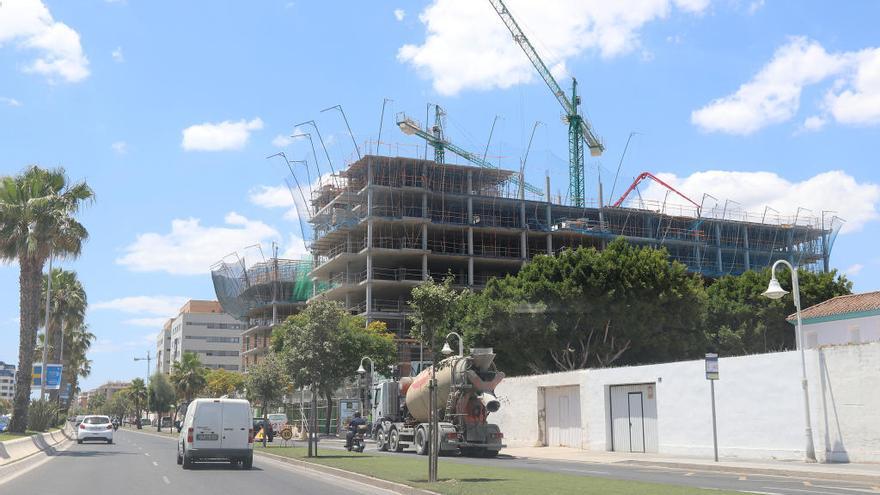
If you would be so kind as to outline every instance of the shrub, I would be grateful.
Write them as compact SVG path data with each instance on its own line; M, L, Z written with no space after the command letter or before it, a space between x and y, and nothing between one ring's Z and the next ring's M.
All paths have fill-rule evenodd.
M28 429L34 431L38 431L42 432L47 430L51 426L53 426L57 418L58 413L58 409L56 405L48 400L33 400L28 410Z

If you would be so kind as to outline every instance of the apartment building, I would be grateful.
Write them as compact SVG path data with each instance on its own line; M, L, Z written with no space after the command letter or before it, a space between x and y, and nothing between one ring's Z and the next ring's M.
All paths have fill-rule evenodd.
M14 386L16 365L8 364L0 361L0 399L12 400L14 395Z
M218 301L189 300L180 310L178 315L169 321L168 340L164 339L165 327L160 333L157 342L162 341L164 346L162 356L167 356L167 369L161 364L163 372L170 373L175 362L180 362L184 353L189 352L197 354L203 365L212 369L222 368L231 371L240 371L241 333L245 328L245 324L224 312Z
M166 321L157 337L156 362L156 370L166 374L170 373L171 369L170 359L171 349L171 328L173 321L172 317Z

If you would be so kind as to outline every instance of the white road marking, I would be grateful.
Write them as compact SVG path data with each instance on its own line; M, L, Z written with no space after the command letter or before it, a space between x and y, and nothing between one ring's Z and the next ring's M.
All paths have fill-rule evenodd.
M170 480L166 477L168 476L162 476L163 482L166 484L170 484Z
M144 453L144 455L149 457L151 454L149 453Z
M739 476L738 480L741 481L746 481L747 479L747 477L745 476Z
M153 461L152 464L157 467L158 465L159 464L155 461Z
M596 471L579 469L569 468L558 468L558 471L563 471L579 473L590 474L606 475L610 472L602 471Z
M811 485L820 488L826 488L840 490L850 491L864 493L878 493L878 489L865 489L846 487L833 486L819 485Z
M684 476L689 477L694 475L696 473L692 472L687 472L689 473L685 473Z
M832 492L822 491L810 490L790 488L784 488L784 490L798 492L815 494L826 495L839 495L839 492ZM762 487L765 488L772 488L770 487Z
M4 475L0 480L0 486L40 466L59 456L56 455L47 455L43 452L34 455L45 455L45 458L35 462L29 466L22 469L9 475ZM56 452L61 452L67 450L74 445L72 440L68 445L57 444L56 448Z

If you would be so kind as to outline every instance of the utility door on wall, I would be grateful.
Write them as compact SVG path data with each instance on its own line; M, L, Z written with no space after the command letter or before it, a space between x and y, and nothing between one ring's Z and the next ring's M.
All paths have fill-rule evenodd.
M609 416L611 423L611 450L619 452L658 452L656 393L656 384L649 384L615 385L609 387Z
M581 447L581 422L579 386L567 386L563 387L545 387L546 438L546 446Z

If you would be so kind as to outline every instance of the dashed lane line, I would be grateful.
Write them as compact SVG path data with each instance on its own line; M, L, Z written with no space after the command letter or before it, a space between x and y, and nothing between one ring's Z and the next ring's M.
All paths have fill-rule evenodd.
M170 481L167 476L162 476L163 482L166 484L170 484Z
M153 460L152 464L157 467L158 467L158 462L154 461Z

